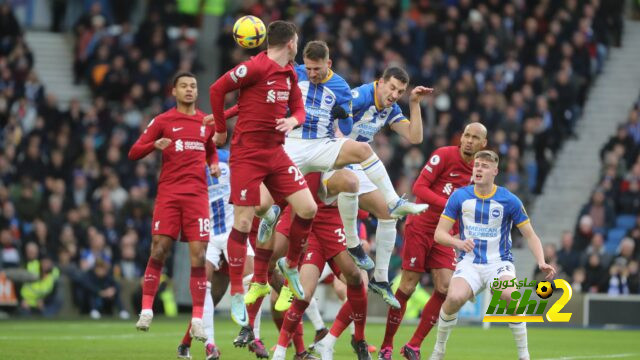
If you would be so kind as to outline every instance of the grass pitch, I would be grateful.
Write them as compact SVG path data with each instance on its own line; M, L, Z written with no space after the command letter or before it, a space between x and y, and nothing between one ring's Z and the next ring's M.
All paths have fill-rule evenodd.
M186 329L188 318L184 317L173 319L159 317L154 320L150 333L137 332L134 327L135 319L123 321L105 319L96 321L86 319L69 321L57 320L14 320L0 321L0 359L6 360L23 359L103 359L107 360L126 359L174 359L177 347ZM640 359L640 330L606 330L529 327L529 348L532 359L562 360L583 359ZM495 326L488 330L484 330L477 326L459 326L452 331L447 350L447 359L517 359L517 354L511 334L507 326ZM240 328L228 320L216 320L215 337L222 354L221 359L256 359L247 349L233 348L232 341ZM348 331L337 343L334 359L339 360L356 358L349 344L350 337ZM394 359L401 359L399 348L410 339L416 325L402 325L396 336ZM379 347L384 334L384 324L368 324L366 334L368 342ZM269 349L277 339L275 328L266 314L262 327L262 338ZM427 360L434 345L435 331L427 337L422 349L422 357ZM193 359L204 359L203 344L194 341L192 348ZM314 332L310 326L305 327L305 341L311 342ZM287 355L288 360L294 356L291 348Z

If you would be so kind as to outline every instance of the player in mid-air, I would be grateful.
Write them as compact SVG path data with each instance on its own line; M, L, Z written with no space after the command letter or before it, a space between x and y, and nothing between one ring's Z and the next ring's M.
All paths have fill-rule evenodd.
M384 339L379 352L379 359L392 359L393 339L402 321L408 300L413 293L424 272L430 270L434 284L434 291L421 314L420 322L411 339L400 351L406 359L419 359L421 343L437 320L440 308L445 299L449 283L455 267L455 253L451 248L435 243L433 235L447 200L453 191L470 183L472 174L474 155L487 145L487 130L481 123L473 123L466 126L460 140L460 146L445 146L435 150L422 170L413 187L413 192L420 203L427 203L431 205L425 213L407 217L404 235L402 274L400 283L395 295L401 305L400 309L391 308L388 313Z
M475 154L472 180L474 184L456 190L448 200L435 231L435 240L440 244L458 249L460 254L453 277L439 315L437 338L431 358L435 360L444 358L446 342L452 329L457 322L457 313L464 304L494 280L509 281L516 277L511 250L511 230L514 225L520 230L536 260L540 270L546 273L546 280L554 277L556 270L545 262L541 241L535 232L520 199L506 189L495 185L494 180L498 172L499 157L494 151L482 150ZM520 360L529 360L527 340L526 322L508 324L514 336ZM515 288L507 288L500 297L508 303ZM455 222L459 224L459 239L449 234Z
M215 177L207 173L208 196L210 207L210 221L211 227L210 238L206 253L207 295L205 299L203 320L207 337L205 345L206 360L217 360L221 353L215 344L214 335L214 313L215 305L220 301L228 286L228 282L219 280L215 273L222 273L226 270L227 246L228 236L233 223L233 206L229 204L230 186L230 172L228 164L229 152L224 149L219 149L218 154L220 175ZM258 358L268 358L268 353L259 336L260 316L258 312L252 333L258 335L247 341L250 350L255 353ZM252 246L247 245L247 257L243 277L246 286L253 270L253 264L254 252ZM178 349L178 358L191 359L189 348L191 344L191 339L188 329ZM215 298L212 294L216 294Z
M192 310L191 333L198 340L205 342L206 338L202 318L206 289L205 252L209 237L209 208L207 198L207 184L203 166L208 163L212 173L218 174L217 153L212 139L213 127L203 125L204 113L196 108L197 84L195 76L187 72L180 72L174 78L172 93L176 100L176 107L155 117L129 151L128 157L132 160L141 159L155 150L162 150L162 166L153 216L151 254L145 271L143 285L142 310L136 328L148 332L153 316L152 306L158 286L164 262L180 233L181 239L189 242L191 269L190 287L193 304Z
M355 324L355 331L356 353L359 360L371 359L364 336L366 319L367 299L364 279L366 274L358 268L348 253L346 246L346 240L338 208L325 205L318 199L319 209L314 220L300 271L301 281L305 294L305 299L295 299L285 314L278 342L273 359L284 360L287 346L292 336L298 327L318 284L321 273L326 263L330 265L335 274L347 284L347 301L343 305L337 315L329 334L321 341L316 343L315 350L321 355L323 360L331 360L333 353L333 345L336 339L349 324L353 320ZM290 209L286 208L277 226L276 231L286 236L289 231ZM320 185L321 173L314 172L306 175L307 181L313 194L317 194ZM296 359L303 359L296 354Z
M432 93L433 89L422 86L413 87L410 96L410 117L406 118L396 103L405 92L409 83L409 76L406 71L398 67L392 66L384 70L381 79L372 83L362 85L352 90L352 109L354 125L349 137L357 142L370 143L378 131L386 125L413 144L420 144L423 139L423 132L420 102L424 97ZM399 302L395 299L388 280L388 268L396 237L396 221L387 205L387 190L379 187L377 182L372 182L366 174L369 170L367 163L351 166L358 179L360 190L356 193L347 193L343 191L344 181L334 172L329 172L322 176L328 192L339 193L338 197L359 198L359 202L353 201L344 201L355 208L348 209L340 208L340 213L357 214L357 205L374 215L378 220L376 232L376 257L374 275L369 284L369 288L376 292L392 307L400 308ZM357 220L354 216L348 219L343 218L347 240L347 245L350 249L355 244L361 244L357 234ZM420 213L426 209L428 204L418 204L422 206ZM380 167L384 168L382 163L378 161Z
M304 298L297 269L303 242L309 233L317 207L301 173L283 149L285 135L305 121L304 104L292 62L297 52L298 37L294 23L282 21L275 21L269 24L267 31L267 50L237 66L220 77L210 88L210 98L216 130L215 138L218 145L226 142L227 130L224 112L224 98L227 93L239 89L238 110L238 119L231 142L231 201L234 205L234 224L229 236L228 247L229 272L231 284L231 315L233 320L241 326L248 325L248 316L244 301L244 290L242 284L242 273L246 256L246 241L256 210L267 212L272 209L270 205L262 206L270 200L269 193L277 201L285 200L292 206L294 214L292 222L287 256L278 260L278 264L296 297ZM285 118L288 111L292 115Z

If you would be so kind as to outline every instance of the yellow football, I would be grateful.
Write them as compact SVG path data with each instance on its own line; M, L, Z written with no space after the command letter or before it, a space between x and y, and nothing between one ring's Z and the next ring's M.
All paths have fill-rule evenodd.
M247 15L240 18L236 21L233 27L233 37L237 44L244 48L251 49L260 46L264 41L266 37L266 27L260 18L251 15Z

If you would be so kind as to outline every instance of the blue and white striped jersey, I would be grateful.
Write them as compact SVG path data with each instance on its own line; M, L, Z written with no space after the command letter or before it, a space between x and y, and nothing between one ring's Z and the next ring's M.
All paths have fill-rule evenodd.
M334 119L331 118L331 110L335 104L341 105L350 116L351 114L351 91L346 81L339 75L330 70L325 80L318 84L314 84L310 82L304 65L296 65L295 67L298 77L298 84L302 94L306 114L306 118L304 124L289 133L288 137L307 139L330 138L335 137L334 126Z
M387 108L382 108L378 104L375 95L377 81L372 83L362 85L356 88L351 91L352 98L353 122L353 130L348 136L357 141L364 142L371 142L378 131L384 126L403 121L408 121L399 106L395 103L391 106Z
M511 235L512 225L519 227L529 222L528 216L520 199L505 188L494 185L494 191L485 197L476 193L473 184L458 189L451 195L441 216L452 221L459 221L461 239L474 239L475 247L472 253L467 254L461 252L459 260L467 256L471 257L474 264L485 264L506 261L514 262L511 251L512 240Z
M226 233L231 230L234 221L233 210L233 205L229 204L230 188L230 172L228 163L229 151L222 149L218 149L219 165L222 174L217 178L212 176L207 167L206 172L210 207L211 227L211 231L213 235L218 235Z

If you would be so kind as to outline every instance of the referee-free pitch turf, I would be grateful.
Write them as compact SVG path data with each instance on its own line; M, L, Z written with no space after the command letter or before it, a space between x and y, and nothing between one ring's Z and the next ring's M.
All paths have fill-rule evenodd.
M105 319L95 321L87 319L73 320L17 319L0 321L0 360L33 359L103 359L107 360L126 359L175 359L177 346L182 338L189 319L185 317L170 319L159 317L154 320L150 332L144 333L135 331L135 318L125 321ZM531 359L640 359L640 330L609 330L558 328L548 328L537 326L529 328L528 336ZM457 326L451 334L447 349L447 359L517 359L517 354L512 336L507 326L494 326L487 330L477 326ZM228 320L215 320L215 340L221 351L221 359L256 359L246 348L234 348L232 342L240 327ZM356 358L349 345L350 335L348 330L337 342L334 359L339 360ZM398 349L410 339L416 324L408 324L400 327L395 339L394 359L402 359ZM369 323L365 332L368 342L379 347L384 335L384 324ZM266 314L262 326L262 338L268 349L274 344L277 338L275 327ZM422 357L427 360L432 351L436 333L434 328L422 346ZM191 350L193 359L204 359L204 346L194 340ZM313 339L314 330L306 323L305 338L307 344ZM287 360L294 356L292 347L287 354ZM371 358L377 359L377 352Z

